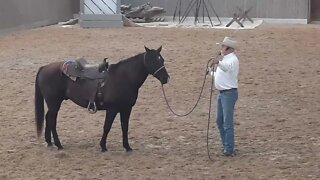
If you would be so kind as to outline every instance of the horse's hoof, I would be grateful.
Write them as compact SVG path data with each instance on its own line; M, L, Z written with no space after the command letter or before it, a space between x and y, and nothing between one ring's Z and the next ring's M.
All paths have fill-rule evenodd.
M58 147L58 150L63 150L63 149L62 145L61 147Z
M129 153L133 151L133 149L131 148L126 148L126 152Z
M102 148L101 151L102 152L107 152L107 149L106 148Z
M52 143L48 143L47 146L48 147L52 147L54 145Z

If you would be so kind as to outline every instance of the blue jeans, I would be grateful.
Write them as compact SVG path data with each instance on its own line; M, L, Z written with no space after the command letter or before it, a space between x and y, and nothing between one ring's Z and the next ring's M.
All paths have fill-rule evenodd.
M226 153L230 153L230 154L234 152L234 125L233 121L234 111L235 105L238 98L238 91L236 90L230 90L230 91L219 93L217 97L217 117L216 122L219 130L222 143L224 147L224 152Z

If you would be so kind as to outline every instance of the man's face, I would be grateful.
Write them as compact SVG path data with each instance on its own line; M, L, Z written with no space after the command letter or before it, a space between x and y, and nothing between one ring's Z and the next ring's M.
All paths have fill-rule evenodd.
M224 45L222 45L221 48L221 55L224 56L232 52L233 52L233 48L228 47Z

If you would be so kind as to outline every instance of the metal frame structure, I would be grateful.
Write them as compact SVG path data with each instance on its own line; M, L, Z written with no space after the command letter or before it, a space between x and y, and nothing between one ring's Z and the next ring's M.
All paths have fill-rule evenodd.
M210 0L193 0L189 1L189 3L184 13L181 15L182 0L178 0L176 5L173 17L173 20L174 22L178 11L179 23L180 24L184 22L192 10L195 8L194 17L194 22L195 26L199 21L200 23L199 17L201 10L202 12L202 18L203 24L205 21L205 17L208 17L208 18L210 22L211 26L218 26L222 25L222 23L216 11L215 10L213 5ZM210 9L208 8L208 4L210 6L211 10L211 12L213 12L217 18L219 22L219 24L214 25L211 18L210 13ZM206 12L206 16L205 15Z

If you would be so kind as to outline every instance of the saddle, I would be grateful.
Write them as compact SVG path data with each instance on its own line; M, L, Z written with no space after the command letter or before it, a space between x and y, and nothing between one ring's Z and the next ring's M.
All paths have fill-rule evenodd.
M68 60L63 66L66 65L68 66L66 70L64 73L69 76L85 79L93 79L91 80L97 79L101 79L105 78L105 75L108 68L108 63L106 62L107 58L105 58L101 64L92 64L88 63L85 59L81 58L71 62L71 64Z
M107 79L108 73L108 62L106 62L107 58L104 58L103 62L100 64L92 64L88 63L85 59L81 58L74 61L67 61L62 65L61 69L64 74L75 82L80 84L80 88L79 89L80 93L83 97L85 99L89 101L87 108L90 113L95 113L97 110L96 102L95 101L96 99L100 99L102 95L101 89L105 84Z

